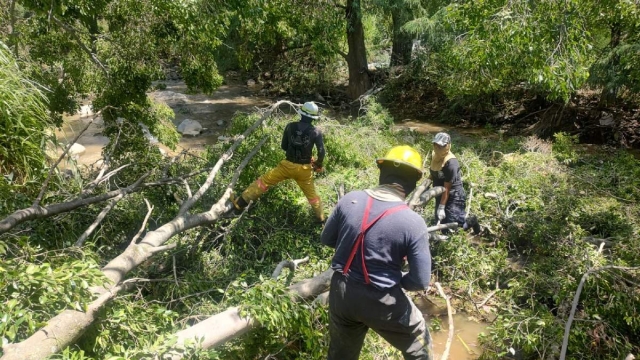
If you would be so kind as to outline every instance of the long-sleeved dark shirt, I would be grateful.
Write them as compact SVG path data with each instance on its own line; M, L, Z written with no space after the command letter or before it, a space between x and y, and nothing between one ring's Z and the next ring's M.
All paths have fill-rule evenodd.
M284 130L281 144L281 148L287 153L289 149L289 144L292 132L296 127L300 131L305 132L309 126L312 128L308 131L309 141L306 147L302 151L302 158L301 163L309 164L311 160L313 148L314 144L316 146L317 154L317 158L315 162L318 167L322 167L323 162L325 155L325 151L322 132L318 129L309 123L300 121L301 122L293 122L288 124ZM294 162L299 162L295 159L291 158L290 154L287 154L287 160Z
M424 219L410 209L405 209L386 216L377 222L366 232L364 240L365 261L371 284L380 289L389 288L399 284L405 289L412 291L426 289L429 285L431 273L431 258L428 241L429 237ZM321 243L336 249L331 266L335 271L342 271L347 261L360 230L365 209L369 196L365 191L353 191L344 196L339 202L327 221L321 236ZM387 209L404 203L400 201L383 201L374 199L371 207L368 221L372 220ZM361 253L358 249L347 275L356 281L365 282L361 264ZM403 276L401 269L405 255L409 263L410 271Z

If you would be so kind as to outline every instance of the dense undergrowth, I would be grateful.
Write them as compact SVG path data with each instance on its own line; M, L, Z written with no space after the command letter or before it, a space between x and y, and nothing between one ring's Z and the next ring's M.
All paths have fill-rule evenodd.
M569 135L558 134L553 143L534 138L503 138L489 131L471 138L453 134L453 150L463 165L465 188L471 196L471 212L477 214L485 230L477 239L458 232L446 242L431 244L434 255L434 277L454 294L455 306L491 323L482 339L485 359L505 358L511 352L524 359L557 358L575 290L582 275L590 268L605 265L640 266L640 179L640 163L625 151L584 152ZM320 359L326 356L328 337L326 308L307 302L296 302L284 294L287 285L326 270L333 252L319 244L320 227L316 225L306 200L294 182L284 182L267 193L242 216L187 231L169 240L178 246L139 267L129 277L148 279L110 303L90 330L73 346L55 358L74 359L144 359L163 352L172 342L170 334L232 306L239 306L261 322L262 328L217 349L190 352L191 359ZM90 299L88 288L105 282L98 269L124 249L143 221L146 211L145 198L156 207L147 226L150 231L172 218L178 210L174 195L185 196L183 185L147 189L122 199L81 249L71 246L102 209L100 205L26 224L0 236L0 334L3 344L24 340L63 308L82 309ZM640 295L637 290L638 274L612 270L595 273L586 282L571 333L568 353L572 358L609 359L640 352ZM327 154L326 171L315 178L327 212L334 206L341 183L347 191L374 186L378 180L374 160L393 144L412 144L425 154L430 150L431 135L389 130L393 120L385 109L373 100L362 117L343 123L325 118L316 124L325 132ZM294 118L278 115L245 141L202 200L202 210L218 199L241 159L265 135L269 139L241 175L238 191L281 160L280 139L282 128ZM167 162L150 146L136 164L103 187L110 189L130 183L136 174L152 169L151 178L159 177ZM218 142L202 155L172 164L167 172L175 175L212 165L230 144ZM22 202L14 197L18 186L2 179L1 216L29 204L38 191L20 188ZM362 359L399 358L399 354L370 332L363 353ZM69 182L59 178L46 202L69 199L90 176ZM311 257L293 275L286 272L276 280L269 279L275 265L283 259L297 259ZM237 115L229 131L231 135L240 133L255 121L255 115ZM419 210L429 222L433 216L432 203ZM589 243L589 238L606 239L607 247L598 253L599 242ZM495 296L481 309L474 306L495 290ZM190 180L192 188L204 182L205 174Z

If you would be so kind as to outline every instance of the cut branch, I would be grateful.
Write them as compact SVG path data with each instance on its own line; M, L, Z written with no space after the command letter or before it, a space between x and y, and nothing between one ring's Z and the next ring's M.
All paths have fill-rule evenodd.
M407 203L411 209L412 209L421 204L423 204L427 202L425 200L424 202L420 200L421 195L426 191L431 184L431 180L429 178L425 178L421 183L415 190L410 198L407 202Z
M295 260L285 260L279 263L272 274L272 279L277 279L280 274L281 273L283 268L288 267L292 274L296 269L299 264L307 262L309 259L308 255L304 258Z
M452 310L449 297L445 294L439 282L436 282L435 284L441 297L443 297L446 302L447 308L449 327L449 331L447 340L445 348L443 353L440 360L447 360L449 355L450 349L452 343L454 332L454 325L453 321Z
M596 268L592 268L585 273L582 277L575 294L574 297L571 310L565 328L561 351L560 355L559 360L563 360L565 359L568 346L569 336L571 327L579 301L581 292L586 280L590 274L600 271L605 270L614 269L624 271L636 271L640 270L640 267L623 267L610 265Z
M446 229L451 230L455 230L459 227L458 223L448 223L446 224L441 224L432 226L427 228L427 231L430 233L441 230L445 230Z
M445 188L440 186L436 187L433 187L429 189L422 192L419 196L418 200L416 200L413 204L413 208L417 207L422 206L428 203L431 199L443 194L445 190Z
M120 289L125 276L132 270L153 256L157 252L169 249L176 245L163 245L174 235L195 227L210 224L216 221L224 214L227 201L239 177L240 173L268 138L264 137L244 159L236 170L231 181L228 185L224 194L208 211L192 215L178 215L172 220L153 231L147 232L139 244L130 243L124 251L105 266L102 271L111 284L116 285L115 289ZM46 326L24 341L9 346L12 355L7 356L7 351L1 360L14 359L42 359L54 354L70 345L83 334L95 319L96 315L77 311L64 311L48 321ZM16 218L22 220L36 218L36 216L28 214ZM148 174L146 174L129 188L135 189ZM268 109L268 114L280 104L290 102L280 101ZM48 334L52 334L57 331L59 337L48 339ZM16 217L9 216L13 222L7 225L15 226ZM260 124L267 116L263 116L256 124ZM302 287L299 292L303 294L307 288ZM108 299L95 309L97 310L106 303ZM4 219L0 224L1 227L8 219ZM50 344L44 342L49 340L54 342ZM314 289L313 283L307 286ZM42 212L34 211L37 216ZM105 199L121 194L117 193ZM218 172L215 167L211 172ZM102 288L103 292L110 291Z

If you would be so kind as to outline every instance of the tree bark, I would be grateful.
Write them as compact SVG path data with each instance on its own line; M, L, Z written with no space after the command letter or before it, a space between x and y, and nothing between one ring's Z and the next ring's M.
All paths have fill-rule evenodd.
M369 76L366 49L364 41L364 30L362 22L362 12L360 0L347 0L346 12L347 26L346 25L348 47L349 49L346 55L346 60L348 65L349 79L347 94L351 99L356 99L367 91L371 86L371 81Z
M617 99L618 88L614 81L607 79L606 83L603 87L600 97L599 106L602 107L607 107L615 103ZM615 23L611 25L611 36L609 46L609 51L614 52L615 50L620 44L622 37L622 30L619 23ZM617 71L617 69L620 64L620 56L615 53L612 56L610 62L606 65L610 68L612 72ZM611 86L607 85L612 82Z
M258 322L251 318L241 318L238 307L233 307L211 317L189 328L176 333L177 341L169 355L171 360L177 360L182 359L183 355L180 349L192 342L197 342L202 349L209 349L236 338L260 326ZM289 287L291 295L304 299L316 296L323 293L329 288L331 277L334 271L330 269L310 279L304 280Z
M393 31L393 42L390 62L390 66L408 65L411 60L413 41L413 37L407 32L402 30L402 28L408 21L412 20L412 15L410 9L404 4L399 2L396 4L392 5L391 11Z

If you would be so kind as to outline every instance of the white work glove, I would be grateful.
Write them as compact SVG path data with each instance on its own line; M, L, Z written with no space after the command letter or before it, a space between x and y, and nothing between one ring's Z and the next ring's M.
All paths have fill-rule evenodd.
M437 217L438 221L442 221L445 217L445 205L440 204L438 207L436 215L437 215Z

